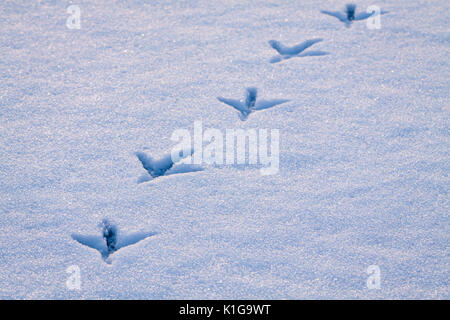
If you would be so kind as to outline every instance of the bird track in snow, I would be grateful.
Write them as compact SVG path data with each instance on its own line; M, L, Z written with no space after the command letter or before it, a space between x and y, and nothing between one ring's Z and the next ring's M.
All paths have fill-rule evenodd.
M108 220L104 219L100 225L101 229L101 235L90 235L72 234L72 238L81 244L96 250L100 252L103 260L108 263L111 263L110 255L121 249L134 244L149 237L156 235L158 233L152 232L140 232L129 234L125 234L118 232L118 228Z
M302 52L305 50L315 44L322 41L324 39L312 39L303 42L297 45L290 47L285 46L280 42L275 40L271 40L268 42L272 48L274 48L280 55L275 56L270 59L270 63L275 63L295 57L320 56L327 55L330 53L323 51L313 51Z
M359 21L367 19L376 13L375 11L371 12L361 12L357 14L356 11L356 5L354 4L346 4L344 11L331 11L321 10L321 13L337 18L337 19L345 24L347 28L350 27L354 20L355 21ZM382 11L378 14L384 14L388 13L388 11Z
M164 155L160 160L156 160L146 154L142 152L136 152L137 157L148 174L143 175L138 179L138 183L146 182L162 176L166 176L174 174L202 171L204 169L200 166L183 163L177 163L186 158L192 156L195 150L191 149L186 154L180 150L178 153L178 160L174 161L171 153Z
M236 109L239 113L239 118L244 122L252 112L260 110L267 109L286 102L291 101L284 99L260 100L257 101L257 88L251 87L246 89L246 96L244 101L240 100L217 97L218 100Z

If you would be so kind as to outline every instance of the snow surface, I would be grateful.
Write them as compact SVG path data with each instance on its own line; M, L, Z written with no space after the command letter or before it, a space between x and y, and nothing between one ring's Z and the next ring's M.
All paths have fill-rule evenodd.
M347 1L324 0L268 1L95 0L0 1L0 298L67 299L91 298L202 299L273 299L338 298L350 299L419 298L449 299L449 69L450 13L448 0L424 1L357 1L360 11L374 4L389 12L381 17L381 30L368 30L365 21L355 21L349 29L336 18L321 14L319 10L340 11ZM255 166L206 167L203 171L166 176L138 185L138 178L146 172L134 153L143 152L158 159L176 144L169 139L175 128L193 130L194 121L202 121L204 128L263 128L280 130L280 173L263 177ZM75 241L71 234L102 236L99 224L104 218L115 222L119 234L147 233L156 234L111 254L111 264L104 263L99 252ZM217 96L235 97L252 85L269 97L291 100L284 104L256 113L243 123L233 109L216 100ZM273 38L289 47L315 37L325 39L313 48L331 53L325 56L297 57L272 65L269 61L275 52L267 42ZM67 7L73 3L81 8L81 30L66 28ZM379 265L381 272L381 289L367 289L368 266ZM78 265L81 272L81 290L67 289L68 267Z

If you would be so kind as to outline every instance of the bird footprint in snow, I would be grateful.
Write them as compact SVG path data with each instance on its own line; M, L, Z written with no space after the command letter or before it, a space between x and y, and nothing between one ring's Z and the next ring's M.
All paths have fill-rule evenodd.
M156 235L154 232L140 232L127 235L126 234L118 233L118 230L116 226L105 219L100 225L101 229L101 235L88 235L72 234L72 238L81 244L99 251L104 261L110 264L109 256L118 250L127 246L132 245L151 236Z
M181 163L179 164L175 164L185 158L192 156L193 152L195 152L191 148L188 152L180 151L176 154L178 155L178 160L174 161L173 158L172 153L167 154L160 159L156 160L148 156L142 152L137 152L136 155L141 163L143 168L149 173L139 178L138 183L145 182L161 176L182 173L194 172L203 170L203 168L199 166L188 164Z
M356 5L354 4L346 4L346 6L343 12L339 11L329 11L321 10L322 13L332 16L338 19L346 25L346 27L350 27L353 22L354 21L358 21L367 19L372 16L376 14L376 11L368 12L361 12L357 14L356 13ZM389 13L386 11L382 11L378 14L384 14Z
M275 56L270 59L270 63L276 63L288 59L295 57L318 56L326 55L330 53L322 51L312 51L302 52L316 43L320 42L324 39L312 39L291 47L287 47L282 44L278 41L274 40L270 40L269 43L280 55Z
M250 87L246 89L246 96L244 101L219 97L217 97L218 100L234 108L239 112L239 116L242 121L245 121L252 112L269 108L290 101L285 99L262 100L256 101L257 95L257 88Z

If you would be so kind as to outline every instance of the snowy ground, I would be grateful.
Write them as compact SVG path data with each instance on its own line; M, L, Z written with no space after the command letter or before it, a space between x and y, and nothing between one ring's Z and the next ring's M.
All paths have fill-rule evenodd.
M374 4L390 12L381 17L381 30L369 30L364 20L349 27L319 10L341 10L346 1L208 1L101 0L95 1L1 1L0 7L0 298L99 298L194 299L417 298L449 298L449 72L450 10L448 1L357 1L360 11ZM204 171L163 177L147 183L136 183L145 171L134 152L142 151L157 157L169 151L174 144L169 138L175 129L193 130L194 121L202 121L205 128L264 128L280 130L280 173L263 177L255 166L207 167ZM99 252L75 242L71 234L100 235L99 224L105 217L116 223L119 233L148 232L157 234L113 253L110 264L104 262ZM246 122L240 121L235 111L215 99L219 96L240 98L248 86L256 86L264 97L291 99L288 103L252 114ZM274 38L290 46L311 38L324 38L313 49L328 51L331 55L290 59L276 64L268 63L275 52L266 42ZM66 8L73 3L81 8L81 29L68 29ZM371 264L380 266L381 289L367 289L367 269ZM80 268L81 290L69 290L67 268L74 265Z

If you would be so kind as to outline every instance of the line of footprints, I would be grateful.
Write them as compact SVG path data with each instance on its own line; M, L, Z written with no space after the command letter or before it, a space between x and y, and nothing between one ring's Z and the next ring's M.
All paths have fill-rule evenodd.
M136 243L149 237L158 234L154 232L140 232L132 234L125 234L118 232L118 228L111 222L107 220L103 220L100 225L101 231L99 235L87 235L73 234L72 238L81 244L87 246L100 252L103 259L106 263L111 263L110 255L120 249ZM147 173L138 179L138 183L146 182L162 176L166 176L179 173L194 172L204 170L201 166L173 162L171 153L167 154L160 159L156 160L150 157L143 152L137 152L136 155L138 159ZM287 102L290 100L283 99L261 100L257 99L257 88L251 87L246 89L245 98L241 100L217 97L219 101L234 108L238 113L239 118L243 121L247 120L250 114L260 110L267 109ZM270 63L276 63L296 57L321 56L330 54L328 52L317 50L304 51L317 43L323 41L323 39L311 39L294 46L288 47L275 40L271 40L268 42L271 47L276 50L278 54L269 60ZM345 24L346 27L350 27L353 22L367 19L376 13L374 12L370 13L364 12L356 13L356 5L352 4L346 4L344 11L328 11L322 10L321 13L335 17ZM191 149L188 153L180 151L178 162L187 157L192 156L195 150ZM386 11L382 11L378 14L384 14L389 13Z

